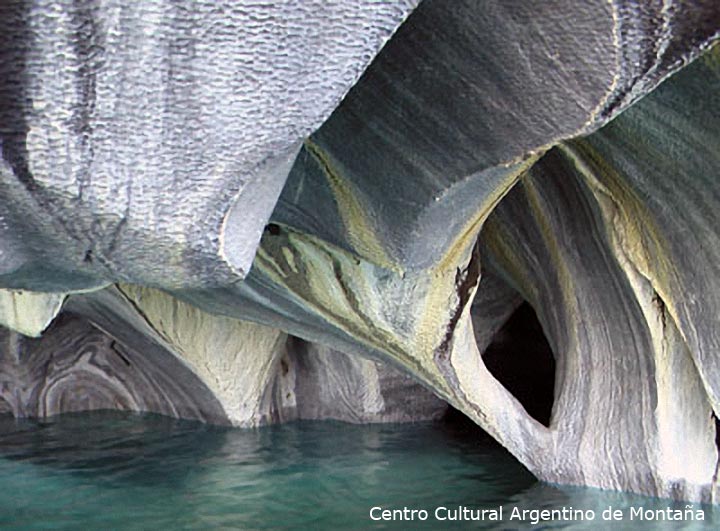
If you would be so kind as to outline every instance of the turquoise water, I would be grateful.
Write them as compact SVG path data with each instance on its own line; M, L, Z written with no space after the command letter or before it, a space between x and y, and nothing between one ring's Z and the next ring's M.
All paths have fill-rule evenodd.
M442 424L354 426L335 422L303 422L254 430L235 430L147 415L97 413L60 416L45 422L0 419L0 529L110 529L114 530L217 529L259 530L264 529L517 529L522 528L653 529L716 529L720 514L704 506L706 522L679 523L603 522L600 513L608 504L629 514L630 507L665 508L671 502L585 489L560 489L538 483L502 449L483 441L475 434L451 429ZM534 527L527 521L509 520L512 510L571 507L598 512L593 522L544 522ZM503 507L503 522L438 522L432 514L439 505L451 508L461 505L473 509ZM373 507L427 509L428 521L371 521L369 511Z

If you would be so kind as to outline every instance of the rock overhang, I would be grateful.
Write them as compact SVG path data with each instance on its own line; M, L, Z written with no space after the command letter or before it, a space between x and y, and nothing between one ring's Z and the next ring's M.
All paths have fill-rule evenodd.
M58 132L52 127L52 98L37 96L37 107L28 108L17 89L102 98L102 67L95 44L114 20L112 10L76 14L47 21L59 35L40 35L9 62L0 114L14 127L3 133L4 287L75 293L117 281L149 286L146 303L166 301L157 319L176 319L183 300L197 307L190 323L208 322L209 336L223 337L235 324L217 324L229 318L280 330L357 356L385 360L468 414L542 479L716 501L712 412L717 414L717 352L712 316L715 315L714 175L717 175L717 50L709 52L668 81L667 78L708 49L719 34L720 10L714 2L421 2L335 108L368 62L368 48L328 91L333 105L312 101L312 89L299 100L265 99L221 68L206 74L212 105L181 106L183 93L202 103L201 75L182 47L162 51L164 25L187 23L186 33L204 27L200 11L128 23L120 38L146 44L172 63L176 77L158 78L170 102L128 112L139 125L126 141L110 131L123 114L94 122L103 102L68 99L76 111ZM557 359L556 400L549 428L533 421L514 398L485 368L480 354L520 296L533 305ZM285 104L323 110L274 137L248 136L231 120L235 106L255 97L281 122ZM286 403L267 409L269 391L296 388L287 382L270 385L269 366L280 366L277 346L259 347L258 368L248 385L261 416L280 418ZM384 3L382 11L353 11L355 4L338 4L348 17L379 16L377 27L370 24L373 52L411 10L412 4ZM71 60L82 68L57 67L64 84L34 87L53 68L42 62L52 39L81 40ZM158 164L160 181L130 180L134 199L143 208L131 213L123 205L125 173ZM690 476L672 465L680 440L691 440L699 464ZM600 407L604 396L582 399L585 388L601 389L634 406L627 416ZM155 117L195 109L182 125L190 134L186 143L179 131L156 129ZM380 388L371 368L338 361L349 380ZM181 339L164 337L164 349L192 359L203 348ZM216 66L223 53L211 48L224 32L212 33L197 56ZM18 19L23 24L44 24L40 3ZM148 324L142 302L125 300L123 309ZM88 34L67 32L78 20L107 20L108 26L84 26ZM89 318L95 294L72 296ZM604 468L589 453L602 446L611 452ZM127 79L132 90L125 101L143 97L143 83ZM242 1L239 14L212 14L208 20L242 20ZM642 424L647 442L632 436L633 422ZM23 34L15 28L4 42L25 43ZM318 13L293 13L301 27ZM584 417L601 419L594 430L582 428ZM238 350L218 348L218 364ZM237 137L217 138L218 131L237 131ZM238 407L238 397L224 398L226 407ZM325 381L322 370L309 375L311 381ZM594 368L600 362L615 379Z

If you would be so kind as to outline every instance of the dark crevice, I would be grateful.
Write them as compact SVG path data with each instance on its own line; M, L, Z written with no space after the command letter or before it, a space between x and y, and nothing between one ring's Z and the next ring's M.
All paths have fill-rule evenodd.
M712 481L712 485L717 485L720 472L720 422L714 411L711 411L711 417L714 422L715 432L715 443L718 455L718 457L715 466L715 471L713 475Z
M530 416L545 426L549 426L551 417L554 398L555 362L553 353L535 313L531 306L525 302L518 308L496 334L492 342L482 355L484 363L490 372L522 405Z
M476 286L479 280L481 271L479 253L479 245L477 242L473 249L471 257L467 267L463 270L458 268L456 272L455 287L458 298L458 302L456 307L449 320L444 338L439 347L436 356L441 360L446 359L450 350L451 343L457 324L464 309L471 299L472 291Z
M113 352L118 355L119 358L124 362L127 367L131 366L131 364L127 357L122 353L118 344L116 340L112 340L110 344L110 347Z
M652 301L661 317L662 327L664 331L667 326L667 315L666 306L660 294L655 291L653 291Z

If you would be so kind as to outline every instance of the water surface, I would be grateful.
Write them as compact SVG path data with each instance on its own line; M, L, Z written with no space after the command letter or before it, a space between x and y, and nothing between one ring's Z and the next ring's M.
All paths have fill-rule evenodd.
M302 422L253 430L237 430L168 419L159 416L116 413L67 414L42 422L0 418L0 529L244 529L491 529L546 528L635 529L642 527L638 522L607 523L600 520L600 511L608 505L628 511L630 506L667 507L671 502L588 489L560 489L540 484L506 452L476 435L440 423L358 426L335 422ZM508 519L512 508L557 508L565 506L594 510L599 514L595 522L545 522L536 526ZM496 508L503 505L504 522L437 522L432 513L438 507ZM373 522L368 515L373 506L426 509L430 515L426 522ZM707 522L644 524L647 529L711 529L720 517L705 506Z

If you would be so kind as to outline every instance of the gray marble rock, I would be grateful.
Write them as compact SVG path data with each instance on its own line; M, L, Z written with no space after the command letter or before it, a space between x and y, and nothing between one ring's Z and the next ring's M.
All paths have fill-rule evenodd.
M205 385L175 357L161 350L137 351L99 330L81 318L68 314L60 317L40 339L29 339L6 329L0 329L0 402L5 410L17 417L45 417L63 413L106 409L158 413L180 418L193 419L216 423L226 423L226 416L220 403Z
M254 252L302 140L323 123L380 48L415 5L415 0L367 3L354 1L255 2L249 1L121 1L86 2L6 1L0 5L0 186L0 281L3 285L45 291L74 291L121 280L171 287L225 284L243 277L250 268ZM22 236L15 228L23 224Z
M397 370L379 363L294 339L278 329L208 314L155 289L120 286L71 299L64 312L38 340L0 327L0 410L18 417L45 417L62 413L106 409L158 413L178 418L247 427L298 419L332 419L350 422L401 422L438 419L445 411L447 404Z
M530 468L548 481L632 490L648 494L716 502L718 495L716 429L718 406L717 341L716 337L718 240L716 216L720 108L720 57L717 47L595 134L560 145L546 154L494 211L480 236L485 263L505 278L535 307L555 354L558 368L552 426L547 431L537 427L535 440L544 442L527 454ZM552 459L542 450L545 445L554 450Z
M56 3L38 1L0 5L0 288L41 292L19 298L4 290L1 322L25 333L39 334L65 299L65 306L141 356L184 366L236 426L300 418L330 417L363 422L434 416L445 406L425 390L471 417L541 479L716 503L720 497L715 422L720 413L718 198L720 99L720 4L711 0L474 1L257 3L244 1ZM549 427L539 424L485 367L481 353L523 299L533 306L556 358L555 401ZM11 357L4 382L23 379Z
M410 422L441 419L447 409L447 404L409 377L389 365L340 352L325 346L306 342L295 338L289 348L288 355L282 363L279 376L280 392L289 386L285 383L290 380L294 383L293 404L282 413L282 417L314 420L323 419L332 419L355 423Z

